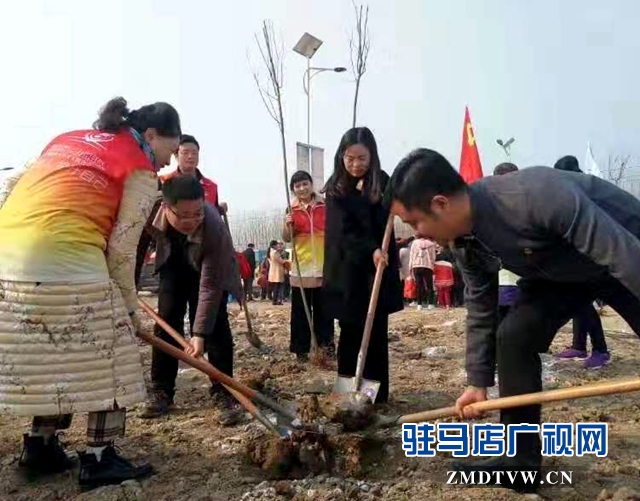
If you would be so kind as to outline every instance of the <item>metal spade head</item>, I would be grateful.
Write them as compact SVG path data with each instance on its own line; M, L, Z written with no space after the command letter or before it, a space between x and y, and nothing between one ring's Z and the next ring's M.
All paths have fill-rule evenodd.
M355 378L349 377L339 376L336 381L333 391L334 393L343 394L354 392L361 393L369 398L374 404L380 388L380 382L366 379L362 379L358 388L355 388Z

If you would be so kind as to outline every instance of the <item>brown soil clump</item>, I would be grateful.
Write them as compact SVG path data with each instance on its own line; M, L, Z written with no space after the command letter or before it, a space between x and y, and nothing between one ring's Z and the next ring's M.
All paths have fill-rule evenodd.
M264 391L266 381L271 378L270 371L267 369L256 375L254 374L243 378L243 383L250 388L260 392Z
M372 423L374 418L374 409L371 400L366 396L360 393L355 392L346 394L330 394L324 401L322 405L322 412L331 422L341 424L343 427L344 431L358 431L364 429Z
M273 479L294 478L303 478L310 473L317 474L331 472L333 457L332 448L324 434L310 431L296 431L290 438L276 438L265 435L250 442L247 447L247 457L251 463L258 466Z
M303 424L310 424L320 419L323 415L318 399L317 395L311 395L302 399L298 413L300 419Z

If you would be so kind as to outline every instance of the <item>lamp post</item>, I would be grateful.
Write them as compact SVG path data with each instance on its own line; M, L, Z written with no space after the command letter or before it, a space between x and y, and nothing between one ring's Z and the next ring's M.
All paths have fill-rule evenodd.
M310 119L311 97L310 85L312 77L319 73L330 71L338 73L345 72L347 68L341 67L330 68L320 67L311 67L311 59L323 43L322 41L306 32L301 38L293 49L297 53L301 55L307 59L307 68L303 77L303 85L307 99L307 144L310 145Z
M304 90L307 96L307 143L310 144L310 113L311 91L310 84L311 86L311 79L316 75L323 72L330 71L338 73L345 72L347 68L341 67L330 68L318 67L314 67L308 66L303 78L303 84Z

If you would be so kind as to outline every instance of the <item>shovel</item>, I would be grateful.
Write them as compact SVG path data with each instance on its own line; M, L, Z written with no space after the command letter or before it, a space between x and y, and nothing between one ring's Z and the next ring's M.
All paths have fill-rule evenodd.
M354 378L339 375L334 388L334 393L342 394L346 394L354 392L359 392L369 397L374 404L380 387L380 382L364 379L363 374L368 349L382 280L385 266L382 262L377 266L368 309L360 350L358 356L356 370ZM394 214L390 213L387 221L381 249L384 256L387 254L394 224Z
M247 331L246 335L247 339L251 345L258 349L264 349L264 344L254 331L252 326L250 314L248 308L246 298L240 302L244 312L247 325ZM230 228L227 215L223 212L222 218L226 227L230 237L233 245ZM240 290L244 292L244 289L241 277L238 277L240 284Z
M472 404L467 406L480 412L500 410L530 405L535 405L566 400L570 400L582 398L640 391L640 378L622 380L606 381L576 387L545 391L493 399ZM399 416L379 416L373 426L379 428L387 428L406 423L421 423L443 418L453 417L457 416L455 406L437 409Z
M143 332L139 332L137 336L149 344L199 370L207 375L212 379L235 391L246 398L251 402L255 402L267 407L283 418L294 427L293 422L297 421L296 416L274 400L259 392L247 386L217 369L212 364L205 360L196 358L190 355L161 339ZM138 299L141 306L160 326L168 332L172 330L153 310L149 305L140 299ZM169 327L169 331L164 327Z
M287 432L276 427L262 412L254 403L241 393L228 386L223 384L223 385L240 404L258 421L273 434L282 437L288 436ZM190 344L176 331L169 325L143 300L139 299L139 303L142 309L166 332L185 350ZM211 364L202 357L199 357L200 360L213 367Z

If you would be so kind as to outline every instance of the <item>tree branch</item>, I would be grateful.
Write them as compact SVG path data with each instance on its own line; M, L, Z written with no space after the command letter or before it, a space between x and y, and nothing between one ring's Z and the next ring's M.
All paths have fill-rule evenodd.
M354 76L355 84L355 88L353 106L353 115L352 126L356 127L357 109L361 80L367 69L367 61L370 49L370 36L368 24L369 14L369 6L356 5L355 0L351 0L355 14L355 28L352 30L349 43L351 68Z

